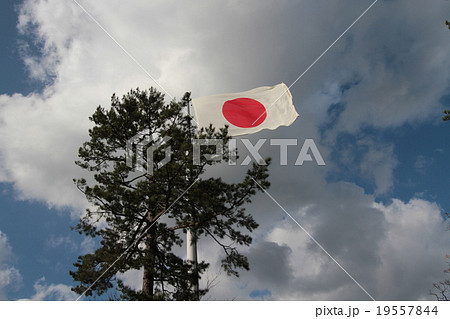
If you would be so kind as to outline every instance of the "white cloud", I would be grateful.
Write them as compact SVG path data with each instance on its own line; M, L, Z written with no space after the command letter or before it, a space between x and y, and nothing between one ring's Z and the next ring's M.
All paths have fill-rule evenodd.
M72 291L71 292L71 287L63 284L46 284L44 276L37 281L36 281L34 285L35 295L31 296L29 300L38 301L46 300L57 301L63 301L65 300L69 301L73 301L77 299L78 295Z
M326 196L332 196L326 203L302 209L293 217L377 300L434 300L428 293L433 283L442 279L446 268L445 254L448 244L448 240L440 210L437 204L415 198L406 203L396 199L389 205L373 202L369 196L352 192L353 185L336 185L334 194L342 199L333 209L331 206L334 200L333 193L328 192ZM251 262L251 272L241 272L241 279L227 278L223 275L218 278L219 285L213 288L207 298L212 299L250 299L251 292L257 290L270 290L272 299L279 300L357 300L370 298L294 223L289 219L276 224L270 233L265 236L266 241L258 241L246 252ZM350 197L342 198L345 194ZM208 275L212 276L213 270ZM212 251L210 246L208 252Z
M130 288L134 289L138 291L142 289L143 275L143 268L138 270L136 269L129 270L124 273L119 273L117 274L117 278L123 281L124 285Z
M338 35L336 30L345 29L367 6L355 1L353 6L336 4L330 5L328 1L285 2L281 5L265 2L239 4L218 2L204 3L155 2L149 3L95 2L80 1L82 5L150 72L172 96L179 96L188 89L196 95L247 89L260 85L292 80ZM42 53L24 52L30 73L43 81L54 80L41 94L0 96L0 140L3 146L0 155L0 177L2 181L12 182L22 199L40 199L56 207L71 206L80 211L84 208L82 196L71 183L72 178L83 174L74 164L78 148L87 137L88 117L99 103L108 107L108 98L114 92L121 94L134 87L147 87L155 84L75 3L52 0L25 1L19 20L19 30L42 42ZM301 112L312 114L313 125L324 123L330 104L341 102L346 106L333 124L332 132L355 131L366 123L380 127L399 125L434 112L433 107L445 92L450 72L434 72L450 67L443 54L450 44L442 40L445 28L438 28L424 21L439 21L446 3L439 1L423 15L423 4L397 1L377 5L292 89ZM384 168L379 176L386 176L376 181L380 194L389 187L389 167ZM424 74L440 75L432 84ZM333 28L323 28L322 20L332 24ZM399 20L397 12L405 12Z
M7 292L11 290L17 290L21 286L22 282L22 277L18 269L16 269L12 264L14 257L12 249L8 242L7 236L0 230L0 300L4 300L7 299Z
M7 294L3 291L7 290L5 288L12 290L17 290L18 288L22 283L22 277L19 272L15 267L11 266L12 267L1 268L0 271L0 300L7 300Z
M374 204L375 200L361 188L351 183L329 183L325 175L338 165L329 158L340 132L354 133L367 126L394 127L424 119L436 112L440 99L448 90L450 63L445 54L449 49L448 32L443 25L449 2L437 1L431 6L426 1L403 1L381 1L292 88L295 103L302 117L291 127L270 132L271 137L314 138L327 164L323 169L307 164L302 167L271 167L272 194L290 211L297 211L295 215L330 252L378 298L425 298L427 282L437 278L440 266L438 249L442 249L438 207L429 202L414 200L407 203L396 201L389 205ZM370 3L365 1L334 2L311 0L298 2L292 1L225 2L123 1L79 1L173 96L180 97L184 91L192 91L194 96L243 90L283 82L290 84ZM25 1L19 20L19 31L38 40L43 47L40 53L31 51L24 45L22 53L31 77L49 83L43 92L26 95L0 95L0 182L11 182L21 199L39 199L51 206L72 208L78 216L87 204L72 183L72 179L83 174L73 163L77 156L77 148L87 139L88 119L98 104L108 107L111 93L123 94L131 88L155 86L154 82L94 23L72 1ZM265 195L260 195L254 207L261 226L254 245L248 251L254 271L243 276L240 281L219 279L220 283L212 291L213 298L249 298L250 291L270 288L274 299L308 299L365 298L359 288L291 223ZM384 141L363 140L366 151L356 170L374 184L376 195L388 192L394 185L393 170L397 164L394 147ZM46 285L41 279L35 284L36 299L72 297L66 285ZM205 245L205 258L216 261L221 251ZM272 278L264 279L270 265L284 261L285 268L276 268ZM261 252L269 248L273 260L261 264ZM397 282L393 288L389 280L408 280L417 284L413 287ZM326 139L322 140L318 127L327 127ZM130 283L139 283L138 275L128 274ZM417 235L405 231L404 224L415 228ZM84 251L92 250L92 242L83 242ZM355 154L350 150L345 157L351 163ZM433 269L427 268L423 261L433 260ZM293 163L297 154L291 153L288 162ZM413 223L421 219L424 229ZM340 104L338 109L329 108L333 104ZM210 276L214 278L214 264Z
M443 271L446 267L445 257L448 246L448 233L445 232L445 228L439 207L434 203L419 199L414 199L406 203L396 199L389 205L376 204L375 206L382 211L389 225L387 235L383 242L379 253L384 265L378 271L377 277L378 293L382 294L385 299L401 299L405 300L418 299L429 299L426 293L431 288L429 284L440 280L444 277Z

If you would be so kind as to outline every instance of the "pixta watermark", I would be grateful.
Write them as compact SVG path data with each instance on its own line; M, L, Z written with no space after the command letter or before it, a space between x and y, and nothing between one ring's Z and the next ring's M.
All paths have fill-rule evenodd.
M294 166L300 166L307 162L314 162L321 167L326 165L320 152L313 139L305 139L300 142L296 139L260 139L253 143L247 139L230 139L226 146L222 139L193 139L192 143L193 165L201 165L202 155L207 161L219 162L223 161L226 153L228 165L233 166L248 166L253 160L260 165L268 165L260 153L260 149L267 143L271 146L277 148L279 157L279 165L284 166L288 166L288 152L295 152L297 154ZM133 163L135 163L135 169L152 175L155 169L158 169L170 162L172 149L169 143L172 137L155 138L139 134L127 141L126 152L126 162L127 166L133 168ZM156 163L154 161L154 152L159 149L163 149L165 155L163 159ZM239 153L245 156L242 162L238 165L237 157L238 141L244 149L239 148ZM202 153L202 147L215 147L215 152L206 154Z

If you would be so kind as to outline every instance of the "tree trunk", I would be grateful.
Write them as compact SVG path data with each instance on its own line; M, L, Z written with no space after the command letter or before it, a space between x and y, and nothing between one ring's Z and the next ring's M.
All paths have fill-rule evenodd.
M146 236L145 245L146 243L145 252L145 260L143 276L143 282L142 291L149 300L153 299L154 294L154 290L156 266L156 262L155 258L157 250L156 233L156 229L155 225L149 229ZM152 221L153 217L149 212L146 218L149 220L149 224Z

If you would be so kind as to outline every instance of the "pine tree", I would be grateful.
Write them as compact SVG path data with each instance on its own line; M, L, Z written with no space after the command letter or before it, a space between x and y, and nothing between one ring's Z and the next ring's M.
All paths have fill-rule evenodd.
M191 123L192 118L185 112L190 100L190 94L186 93L180 102L165 103L163 94L152 88L148 90L132 90L120 99L113 94L109 110L99 106L90 118L94 125L89 131L90 139L79 148L79 160L76 164L94 176L91 182L83 178L73 180L79 190L84 193L91 206L74 229L83 235L98 238L100 247L93 252L79 257L74 265L77 269L69 273L79 285L72 290L85 296L101 295L114 289L120 293L118 300L196 300L207 291L201 288L198 295L192 291L191 285L197 282L209 265L201 260L195 268L172 251L175 245L182 246L187 227L191 230L195 239L205 235L223 248L224 254L221 264L228 275L239 276L239 269L249 269L248 259L237 250L240 245L250 245L252 241L250 233L259 226L250 214L246 213L245 205L260 188L258 184L265 188L269 187L267 166L253 164L240 183L226 183L220 178L201 178L207 168L220 162L211 156L217 151L215 146L202 146L200 163L194 163L192 139L217 139L223 141L224 149L222 161L229 160L227 127L216 130L213 126L196 132ZM153 147L153 161L149 171L139 172L127 163L126 143L136 136L140 139L135 143L146 141L146 147ZM117 274L134 269L143 269L143 285L141 290L133 290L117 278ZM171 151L170 161L164 165L158 165L166 156L167 146ZM142 163L150 162L147 153L143 152ZM163 139L167 140L165 146L158 147Z

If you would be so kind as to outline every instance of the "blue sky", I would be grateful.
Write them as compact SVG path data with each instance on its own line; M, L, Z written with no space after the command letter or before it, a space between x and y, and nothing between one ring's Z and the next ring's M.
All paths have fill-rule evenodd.
M1 38L3 45L1 46L2 66L2 73L11 75L8 78L3 76L1 80L2 94L12 94L16 92L21 92L25 89L26 75L23 64L18 54L17 41L17 36L18 36L16 27L17 23L17 14L15 13L14 6L18 4L11 1L2 3L1 20L1 25L2 31Z
M1 297L11 300L29 298L35 294L34 284L43 277L50 282L64 283L70 285L72 281L68 274L67 269L73 264L73 250L69 249L62 244L55 247L51 242L52 238L61 238L69 236L74 242L81 242L79 237L70 230L70 226L74 224L74 220L70 218L64 209L57 210L49 208L44 202L39 200L20 200L11 183L0 183L0 205L1 209L0 218L2 233L7 233L8 244L14 246L14 256L6 261L20 271L21 279L14 287L5 287ZM17 7L23 1L3 1L1 5L1 35L2 45L0 49L1 63L0 94L10 94L18 93L26 95L32 92L41 90L42 84L28 78L26 69L20 55L19 41L25 41L23 36L19 36L17 29Z
M292 165L299 152L289 153L289 166L277 165L276 148L263 147L261 153L275 158L271 170L271 193L377 299L429 299L428 292L433 282L443 278L450 239L442 215L450 206L449 191L450 124L441 121L442 111L450 102L450 32L444 25L445 18L450 19L450 2L437 0L431 7L428 1L379 1L291 90L300 117L293 125L273 131L264 131L249 137L253 141L259 138L313 138L327 163L325 168L309 163L300 167ZM107 106L112 93L122 94L132 88L156 85L73 1L37 1L5 1L1 2L0 93L0 294L0 299L74 299L69 287L74 285L69 273L78 255L91 251L95 245L71 230L88 205L71 181L83 174L74 164L77 149L87 137L88 119L97 105ZM303 1L282 1L276 7L270 0L246 3L192 2L189 7L176 1L149 3L133 2L125 8L122 1L79 1L173 96L180 97L187 90L195 96L241 91L282 82L290 85L373 1L342 0L333 1ZM248 209L255 211L260 225L253 245L245 250L253 269L238 280L230 280L216 268L221 252L207 240L199 242L199 255L212 263L208 277L219 277L218 283L207 297L211 299L295 299L300 300L367 299L366 295L325 255L305 235L267 196L261 193ZM238 177L243 168L219 167L211 173L229 177ZM128 285L140 287L140 275L138 271L123 275Z

